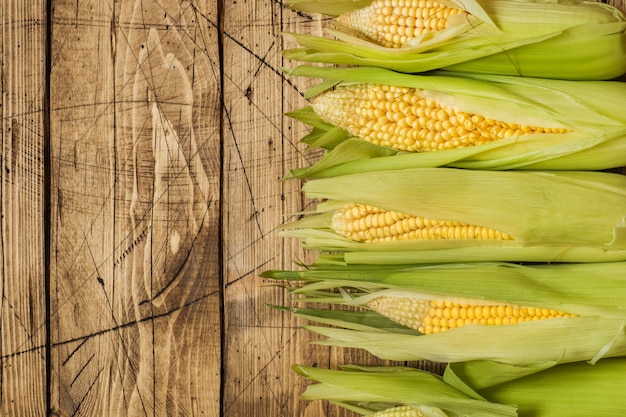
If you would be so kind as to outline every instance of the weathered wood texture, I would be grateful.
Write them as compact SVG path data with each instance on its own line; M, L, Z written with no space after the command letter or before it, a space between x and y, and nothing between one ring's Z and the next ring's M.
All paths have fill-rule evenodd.
M302 402L297 399L307 384L289 369L293 363L334 367L344 363L381 364L361 351L328 348L309 344L317 337L299 328L301 321L267 306L287 304L285 293L257 275L265 269L293 267L292 261L312 259L295 241L279 239L277 227L312 206L302 198L299 181L279 181L289 169L311 163L319 156L297 143L308 128L282 115L306 104L302 94L313 81L283 76L281 49L294 46L280 32L322 33L325 18L292 11L280 1L224 0L25 0L2 0L1 78L2 137L0 181L0 298L0 414L7 417L74 416L179 416L246 417L251 416L346 417L354 414L322 402ZM624 10L624 0L612 2ZM48 80L46 58L51 68Z
M219 267L220 141L220 77L216 3L155 0L112 2L59 0L53 2L51 103L52 182L51 333L51 406L60 416L180 416L219 415L220 357Z
M306 344L308 335L297 328L296 322L289 316L268 308L266 304L284 304L283 292L269 286L256 275L265 269L287 267L292 257L303 258L302 252L290 242L278 239L277 226L293 217L288 215L303 209L298 182L279 182L288 168L300 165L306 157L296 139L304 133L304 129L281 116L286 111L303 105L302 84L286 79L281 72L283 40L279 31L301 24L309 31L318 21L304 21L278 2L237 1L225 2L223 39L224 43L224 205L227 215L223 216L225 297L224 394L224 415L242 417L262 411L263 415L282 416L301 415L296 398L303 385L289 369L293 361L311 362L311 355L328 355Z
M46 300L43 257L44 179L44 96L46 91L45 76L45 2L37 0L3 2L0 10L1 28L0 54L2 61L2 74L0 78L1 131L2 145L0 155L0 298L0 351L1 359L0 388L0 412L3 417L41 416L46 414Z

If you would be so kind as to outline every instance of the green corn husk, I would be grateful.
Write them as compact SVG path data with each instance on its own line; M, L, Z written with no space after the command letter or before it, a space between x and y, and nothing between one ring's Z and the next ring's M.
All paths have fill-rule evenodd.
M310 385L301 398L307 400L327 400L364 415L391 416L391 410L400 406L407 406L420 411L425 417L479 417L511 416L526 417L583 417L592 416L615 417L621 416L626 408L626 358L604 359L593 366L583 362L561 365L524 377L483 389L474 390L466 384L461 390L456 384L449 384L444 375L443 380L425 371L403 367L390 367L370 368L349 366L342 370L329 370L300 366L293 368L301 375L317 383Z
M563 364L538 372L534 372L524 376L509 378L509 371L506 367L494 362L488 362L451 364L446 369L443 379L452 386L471 396L475 393L491 402L514 403L519 407L519 416L540 416L544 417L601 415L602 416L617 416L622 415L626 402L626 358L609 358L592 365L582 362Z
M347 366L341 371L315 368L295 365L294 369L297 373L317 383L308 386L301 399L306 400L327 400L351 410L365 415L406 404L423 413L425 417L444 417L457 416L474 417L485 416L512 417L517 415L515 405L492 403L460 391L443 381L441 377L428 372L402 367L390 367L372 368Z
M471 15L466 18L460 15L450 17L446 30L419 35L400 48L384 47L340 26L327 32L336 39L300 34L290 34L302 47L284 51L285 57L292 60L338 64L376 66L409 73L423 72L438 69L449 69L455 71L575 80L603 80L615 78L626 72L626 54L625 41L626 20L621 11L605 4L587 1L475 0L442 1L440 3L468 11ZM335 16L368 6L372 1L290 0L290 6L299 10Z
M626 260L626 176L601 172L476 171L445 168L419 168L397 171L374 172L308 181L303 187L306 197L329 200L317 205L318 213L286 225L281 236L301 239L306 247L326 252L335 251L343 252L342 262L371 264L459 262L487 260L542 262L590 262ZM353 241L332 229L332 217L336 210L351 203L361 203L384 209L432 219L449 220L498 230L513 236L516 240L492 240L438 239L404 240L373 243Z
M499 363L525 367L514 372L528 372L528 366L535 371L560 363L583 361L597 362L601 358L626 355L626 262L590 264L520 265L506 263L482 263L410 266L314 266L302 271L267 271L262 276L290 282L296 302L316 306L320 303L351 306L350 310L332 310L322 307L292 309L294 315L321 325L306 325L307 329L328 337L322 344L363 349L382 359L401 361L425 360L450 363L491 360ZM509 325L466 325L439 333L423 334L393 322L366 307L368 302L380 296L404 298L481 300L486 303L503 303L564 311L577 316L533 321Z
M420 167L450 166L459 168L493 170L516 169L573 170L601 170L626 166L626 112L621 111L626 98L626 84L619 82L577 82L501 76L486 76L438 72L427 76L400 74L377 68L354 68L344 69L301 66L290 71L292 75L322 78L327 80L307 93L309 98L322 93L328 88L354 84L383 84L422 90L421 94L458 110L522 125L538 125L567 128L568 133L547 133L513 136L476 146L427 152L406 152L373 144L353 137L349 133L320 119L310 107L287 114L313 126L313 131L303 141L313 147L323 147L330 150L320 161L311 167L293 170L289 176L299 178L328 177L352 173Z

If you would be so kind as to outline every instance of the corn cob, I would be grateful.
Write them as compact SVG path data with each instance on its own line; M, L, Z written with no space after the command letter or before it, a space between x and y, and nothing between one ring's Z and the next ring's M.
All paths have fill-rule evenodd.
M595 362L602 358L626 355L626 305L626 262L608 262L592 264L545 264L530 266L492 262L486 263L451 264L415 266L407 265L390 266L312 265L301 271L268 271L261 276L291 282L295 302L316 307L297 307L292 310L297 317L326 326L309 325L305 328L328 338L323 344L363 349L382 359L400 361L426 360L451 363L481 360L491 360L513 365L588 361ZM317 307L322 304L343 305L351 308L335 309Z
M447 369L443 379L426 371L404 367L367 367L345 366L343 370L334 370L295 366L294 370L315 383L310 385L300 398L307 400L328 400L364 415L385 416L417 416L421 414L431 416L461 416L502 417L507 416L528 417L621 416L626 405L626 397L623 391L626 384L626 358L613 358L600 361L594 365L582 362L555 366L539 371L528 370L529 375L498 383L488 388L480 389L473 386L470 375L457 375L455 380L451 379ZM476 370L506 372L487 363L477 365ZM497 380L503 375L497 372L488 376Z
M406 406L401 406L390 408L385 409L375 413L370 417L425 417L422 412L414 408L404 405Z
M623 38L626 28L626 19L618 9L604 4L580 1L563 1L543 2L539 1L469 0L451 1L397 0L342 1L322 0L290 0L291 7L301 10L337 16L334 29L327 30L337 40L298 34L292 35L302 47L283 52L288 59L340 64L376 66L411 73L443 69L467 72L578 80L592 79L603 80L615 78L626 72L626 53L623 48Z
M464 10L447 6L431 0L374 0L369 6L338 16L336 21L339 25L361 33L382 46L398 48L402 46L408 41L425 33L445 29L450 15L461 14L467 14Z
M520 137L524 135L551 133L568 133L567 129L523 125L496 120L477 114L472 114L439 104L434 100L421 96L419 90L411 88L385 85L361 84L361 85L341 87L324 93L311 100L311 106L322 119L345 130L355 137L361 138L375 144L394 148L402 151L415 152L433 151L480 145L509 137Z
M289 114L297 119L316 126L315 138L306 141L310 145L324 147L332 151L313 167L292 171L292 175L301 178L316 176L334 176L338 172L345 173L444 165L476 169L506 169L597 170L626 166L626 115L619 110L626 99L626 84L619 82L580 82L440 73L423 76L400 74L377 68L317 68L301 66L290 72L296 75L322 78L326 81L307 92L311 107Z
M436 333L471 324L480 325L502 325L515 324L529 321L544 320L553 318L574 317L575 315L557 310L528 307L506 304L489 305L473 303L469 300L462 302L435 300L425 300L413 297L395 297L381 296L369 301L366 305L374 311L385 316L394 321L425 334Z
M344 262L379 264L419 262L449 262L488 260L551 262L591 262L626 259L626 177L616 174L594 172L478 171L443 168L418 168L402 170L362 173L308 181L303 187L306 197L327 200L317 205L317 213L286 225L280 235L301 239L306 247L327 252L340 252ZM418 226L427 225L443 226L438 232L417 232Z
M515 406L493 403L473 397L443 381L441 377L428 372L402 367L347 367L340 371L296 365L292 368L302 376L317 383L309 384L300 398L306 400L329 400L363 415L370 415L377 411L376 417L397 417L396 411L403 417L455 415L462 416L490 416L511 417L516 416ZM408 412L410 407L416 412ZM388 384L381 383L386 379Z
M502 240L514 240L512 236L494 229L457 222L425 218L391 210L385 210L365 204L353 204L337 210L332 219L332 228L338 233L353 241L371 243L399 240L432 239L479 239Z

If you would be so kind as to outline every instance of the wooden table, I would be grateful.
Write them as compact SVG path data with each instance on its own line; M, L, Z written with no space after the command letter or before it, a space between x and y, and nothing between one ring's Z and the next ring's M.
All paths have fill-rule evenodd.
M280 35L285 30L320 34L325 20L289 10L281 1L147 0L1 0L2 128L0 207L1 338L0 414L8 417L139 416L348 416L345 412L326 404L297 401L305 383L289 369L293 363L333 367L341 363L377 363L361 352L320 347L308 344L312 337L291 317L266 306L286 303L284 292L257 276L269 268L292 268L292 259L309 259L296 242L278 239L277 226L307 206L296 181L280 182L287 170L316 160L297 142L307 128L282 116L284 112L301 107L308 80L284 78L281 50L292 45Z

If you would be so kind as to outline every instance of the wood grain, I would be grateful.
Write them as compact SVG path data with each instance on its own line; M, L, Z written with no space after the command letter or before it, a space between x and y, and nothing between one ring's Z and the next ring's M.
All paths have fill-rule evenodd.
M2 2L0 55L2 64L2 75L0 79L1 130L2 145L0 155L0 284L0 355L1 361L0 386L0 414L5 417L42 416L46 414L46 300L43 257L44 233L44 117L45 83L45 2L36 0L20 2Z
M276 232L279 225L294 218L293 214L304 209L297 182L281 182L288 169L310 162L313 157L302 153L303 149L297 142L306 129L282 116L284 112L304 105L302 80L286 79L281 71L283 42L280 31L301 26L303 30L312 30L319 25L319 19L298 15L278 2L237 1L225 2L224 21L224 195L225 215L223 219L225 297L224 415L236 417L253 415L292 416L301 414L300 407L307 407L296 400L304 383L289 369L292 363L317 361L320 354L327 364L328 351L307 345L310 336L298 328L293 318L266 306L285 304L284 294L257 276L265 269L291 267L293 258L304 259L302 251L295 243L281 240Z
M117 3L58 0L54 2L51 93L52 109L52 176L53 202L51 286L52 408L60 416L182 416L219 415L220 356L219 269L218 265L220 160L219 95L220 77L217 43L216 3L212 2L126 1Z

